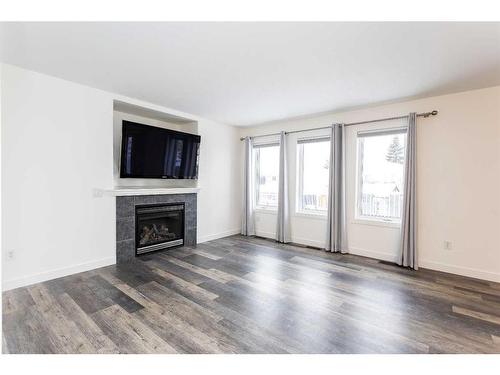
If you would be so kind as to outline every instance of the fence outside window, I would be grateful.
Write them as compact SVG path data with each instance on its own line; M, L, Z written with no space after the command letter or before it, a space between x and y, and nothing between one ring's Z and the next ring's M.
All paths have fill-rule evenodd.
M403 202L403 194L399 192L395 192L387 196L377 196L374 194L361 194L361 198L359 207L361 216L366 217L387 219L392 220L401 219L401 214Z

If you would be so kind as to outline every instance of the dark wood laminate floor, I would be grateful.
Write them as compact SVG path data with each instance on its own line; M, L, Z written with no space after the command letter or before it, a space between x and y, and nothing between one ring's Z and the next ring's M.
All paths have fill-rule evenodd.
M280 245L267 240L234 236L201 244L194 248L181 248L142 257L127 266L111 266L17 289L3 293L3 351L13 353L500 353L500 284L491 283L427 270L411 271L370 259L348 255L341 255L288 245Z

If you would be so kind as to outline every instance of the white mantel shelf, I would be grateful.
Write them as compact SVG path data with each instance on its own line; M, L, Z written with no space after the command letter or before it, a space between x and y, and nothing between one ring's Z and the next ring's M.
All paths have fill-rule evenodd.
M106 189L96 190L95 195L100 196L106 195L107 196L127 196L150 195L178 194L198 193L200 188L188 188L180 187L172 188L150 187L152 188L144 187L116 187L112 189Z

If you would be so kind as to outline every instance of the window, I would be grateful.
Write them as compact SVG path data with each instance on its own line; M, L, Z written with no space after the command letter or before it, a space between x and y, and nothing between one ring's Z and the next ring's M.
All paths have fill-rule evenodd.
M271 209L277 208L278 202L278 187L279 165L279 144L267 144L265 145L255 145L253 154L254 158L255 178L255 204L256 208Z
M298 187L297 212L310 213L325 214L327 210L327 206L329 178L329 168L330 142L329 138L319 138L313 139L299 140L297 145L298 163Z
M361 219L378 220L393 222L400 222L403 202L403 187L406 134L406 129L389 129L381 131L358 133L358 183L357 206L357 217Z

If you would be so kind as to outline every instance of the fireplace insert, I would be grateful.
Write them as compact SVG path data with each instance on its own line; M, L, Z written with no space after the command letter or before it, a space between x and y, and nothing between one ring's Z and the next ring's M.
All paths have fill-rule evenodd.
M184 203L141 206L136 206L136 256L150 252L183 245L184 243Z

